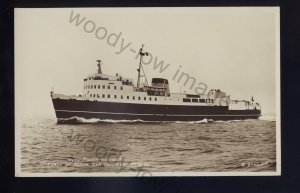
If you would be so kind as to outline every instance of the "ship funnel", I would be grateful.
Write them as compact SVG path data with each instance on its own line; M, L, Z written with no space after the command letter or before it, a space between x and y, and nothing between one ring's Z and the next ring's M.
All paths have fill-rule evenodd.
M97 60L98 64L97 63L98 69L98 74L102 74L101 65L102 65L101 60Z

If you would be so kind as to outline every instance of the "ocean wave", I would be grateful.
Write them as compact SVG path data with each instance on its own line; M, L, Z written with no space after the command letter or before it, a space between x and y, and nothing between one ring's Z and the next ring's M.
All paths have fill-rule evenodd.
M194 124L205 123L209 123L214 121L211 119L205 119L207 118L197 121L177 121L174 123L185 124Z
M263 115L259 117L259 120L268 121L276 121L276 116L274 115Z
M139 119L135 120L122 120L104 119L94 118L88 119L80 117L70 117L72 118L60 119L59 118L59 123L63 123L80 124L84 124L101 123L131 123L148 122Z
M140 119L132 120L122 120L104 119L94 118L88 119L80 117L70 117L72 118L60 119L59 119L58 123L63 124L93 124L97 123L101 124L109 124L120 123L127 124L140 123L147 124L168 123L187 124L198 124L217 123L226 123L239 122L252 121L256 121L251 119L241 120L227 120L227 121L208 119L204 118L204 119L196 121L145 121ZM263 119L258 119L261 120L265 120Z

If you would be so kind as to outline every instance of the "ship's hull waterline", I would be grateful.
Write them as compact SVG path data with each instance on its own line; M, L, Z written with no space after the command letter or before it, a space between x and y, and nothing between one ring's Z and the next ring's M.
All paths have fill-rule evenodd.
M126 120L160 121L199 121L204 119L223 120L233 120L256 119L261 115L261 110L229 110L227 106L197 106L175 105L140 104L136 103L126 103L106 102L82 100L71 99L62 99L52 98L53 103L58 123L65 123L65 120L75 117L90 119L94 118L99 119Z

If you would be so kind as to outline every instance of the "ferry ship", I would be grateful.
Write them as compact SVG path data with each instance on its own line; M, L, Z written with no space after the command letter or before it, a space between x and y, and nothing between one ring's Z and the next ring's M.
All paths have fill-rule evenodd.
M149 54L143 51L143 46L139 51L140 56L137 84L135 85L133 79L124 77L118 73L114 76L102 73L101 64L101 60L97 60L98 72L84 77L83 93L80 95L67 95L55 93L51 90L51 96L55 111L58 123L63 123L69 120L80 118L90 119L95 118L103 120L131 120L154 121L199 121L204 119L223 120L257 119L261 114L261 107L259 102L254 101L253 96L251 100L231 100L229 95L219 89L212 89L207 94L170 93L169 80L163 78L152 78L151 85L149 85L143 69L142 58Z

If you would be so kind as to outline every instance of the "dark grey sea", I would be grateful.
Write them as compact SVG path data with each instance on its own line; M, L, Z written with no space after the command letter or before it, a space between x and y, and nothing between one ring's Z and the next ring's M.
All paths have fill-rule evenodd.
M21 172L37 172L41 173L62 172L131 172L140 171L163 172L248 172L276 171L276 122L272 120L217 121L205 120L194 122L184 122L162 123L135 121L87 120L79 119L71 124L57 124L55 119L29 119L22 124L21 143Z

